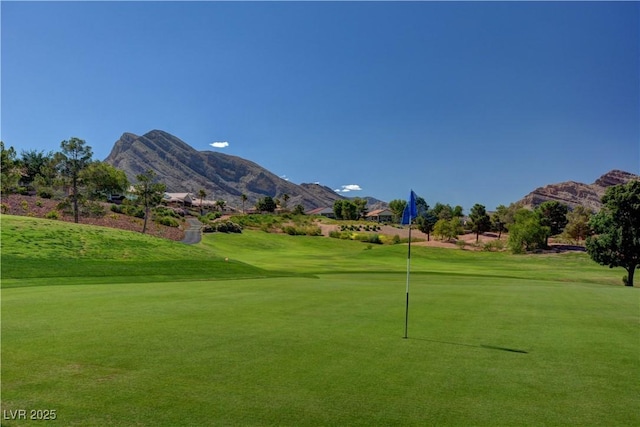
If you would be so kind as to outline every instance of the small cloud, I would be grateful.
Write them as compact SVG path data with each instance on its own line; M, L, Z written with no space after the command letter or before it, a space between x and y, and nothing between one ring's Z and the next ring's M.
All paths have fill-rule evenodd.
M229 143L226 141L222 141L218 142L214 142L210 144L208 144L215 148L224 148L229 146Z
M335 191L339 193L345 193L353 191L361 191L362 189L359 185L355 184L351 184L347 185L342 185L340 189L336 189Z
M281 175L280 178L286 180L284 181L289 181L289 178L285 175Z

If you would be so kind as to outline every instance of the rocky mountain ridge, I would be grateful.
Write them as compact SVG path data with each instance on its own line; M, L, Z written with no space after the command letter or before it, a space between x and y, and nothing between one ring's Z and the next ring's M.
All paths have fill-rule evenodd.
M571 181L552 184L537 188L522 199L518 203L528 207L535 207L546 201L557 201L567 205L571 208L581 205L598 212L602 206L601 199L608 187L626 183L632 180L640 180L640 176L619 170L613 170L599 177L593 184L587 184Z
M242 193L247 196L247 206L252 206L258 199L268 196L275 198L287 194L290 198L286 204L291 207L301 204L307 210L316 208L333 206L334 200L346 199L328 187L317 184L295 184L279 177L256 163L239 157L212 151L198 151L180 139L166 132L159 130L153 130L141 136L125 132L114 145L105 162L125 172L130 182L136 182L136 176L150 169L156 173L167 187L167 192L190 192L196 194L202 188L207 194L207 199L215 200L224 199L228 206L239 208L242 204Z

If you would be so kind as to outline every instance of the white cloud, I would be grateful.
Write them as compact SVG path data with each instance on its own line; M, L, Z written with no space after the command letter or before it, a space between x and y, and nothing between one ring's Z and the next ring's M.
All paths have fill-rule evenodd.
M285 175L281 175L280 178L286 180L284 181L289 181L289 178Z
M215 148L224 148L229 146L229 143L226 141L223 141L219 142L214 142L210 144L208 144Z
M346 193L352 191L361 191L362 189L359 185L355 184L350 184L346 185L342 185L340 189L336 189L335 191L339 193Z

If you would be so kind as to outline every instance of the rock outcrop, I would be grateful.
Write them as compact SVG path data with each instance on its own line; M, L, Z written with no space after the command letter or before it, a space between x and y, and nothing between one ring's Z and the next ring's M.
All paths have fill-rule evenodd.
M535 207L546 201L557 201L565 204L572 208L579 205L589 208L595 211L599 211L601 207L601 199L608 187L626 183L632 180L639 180L640 176L631 173L618 170L613 170L598 178L593 184L587 184L571 181L553 184L538 188L523 198L518 203L530 207Z

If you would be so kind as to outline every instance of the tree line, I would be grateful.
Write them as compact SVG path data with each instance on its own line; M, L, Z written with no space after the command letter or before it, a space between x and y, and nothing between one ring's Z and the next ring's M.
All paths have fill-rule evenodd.
M63 200L62 206L68 203L77 224L82 213L100 212L102 208L97 202L106 200L113 195L125 193L131 186L124 172L104 162L93 160L93 149L82 139L73 137L60 143L60 151L54 153L35 150L22 151L19 158L13 147L5 148L4 143L0 141L1 194L34 192L38 196L44 198L54 198ZM142 210L144 219L142 232L145 233L152 208L159 204L163 197L166 186L158 182L153 171L149 170L136 176L137 184L133 185L133 204Z
M557 201L547 201L532 209L528 209L516 204L498 206L495 212L489 214L484 205L476 203L463 223L463 209L459 206L453 207L438 202L432 209L421 196L416 198L416 206L418 214L414 221L418 229L427 235L429 241L432 234L443 240L453 240L466 230L476 233L476 243L480 234L490 231L497 232L499 239L504 231L509 233L508 245L513 253L522 253L547 248L550 237L562 235L578 243L584 241L587 252L592 259L602 265L612 267L623 267L627 273L623 278L625 286L633 286L635 270L640 266L640 181L636 180L625 184L609 187L602 199L603 208L597 213L580 205L572 209ZM395 199L388 205L398 220L407 205L405 200Z
M549 238L562 233L576 242L584 241L588 253L595 262L612 267L624 267L627 272L623 280L627 286L633 286L635 269L640 265L640 180L608 188L602 199L603 207L597 214L581 206L571 209L558 201L546 201L531 211L516 204L498 206L495 212L489 214L484 205L476 203L465 219L462 207L438 203L431 208L422 197L417 196L416 205L418 214L414 221L418 229L427 235L429 241L432 235L443 240L453 240L466 230L473 231L478 242L480 234L490 231L497 232L499 239L504 231L509 231L508 245L515 254L547 248ZM97 207L96 201L105 200L113 194L123 194L131 187L125 173L104 162L94 161L92 149L84 140L75 137L61 142L59 152L22 151L19 159L13 147L6 148L0 140L0 192L4 194L33 191L42 198L61 198L70 206L75 222L79 222L80 214ZM131 203L142 211L141 215L144 219L142 233L146 231L152 208L161 202L166 186L158 181L153 171L149 170L136 176L137 182L133 187ZM366 199L336 200L332 209L337 219L356 220L367 216ZM255 208L261 212L274 212L278 206L286 212L289 196L284 194L278 200L268 196L256 201ZM388 203L398 222L407 204L405 200L396 199ZM304 213L303 207L297 204L293 213ZM201 211L206 191L200 190ZM247 196L242 194L243 212ZM219 203L221 210L225 203Z

